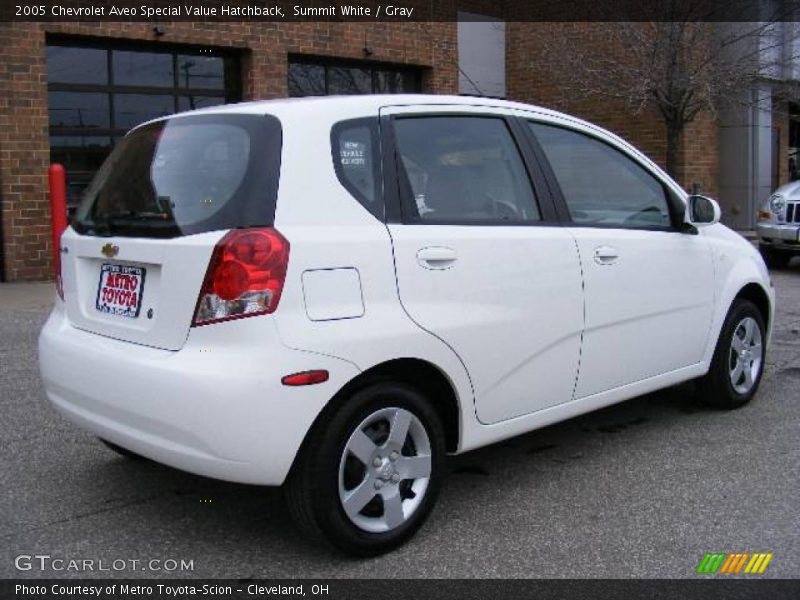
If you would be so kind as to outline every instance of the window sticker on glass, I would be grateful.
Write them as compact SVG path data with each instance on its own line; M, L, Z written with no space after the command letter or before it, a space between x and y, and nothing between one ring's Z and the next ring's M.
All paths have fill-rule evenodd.
M369 130L365 127L359 127L345 132L340 139L339 148L339 159L344 177L351 188L351 192L370 203L374 202L374 182L373 169L370 158L368 145L369 139Z
M340 151L341 164L345 167L364 167L366 164L366 160L365 156L366 152L366 144L356 141L342 140Z
M380 196L379 182L380 174L379 167L377 118L361 118L342 121L335 124L331 132L331 158L334 165L337 178L346 190L365 208L379 219L383 219L383 207Z

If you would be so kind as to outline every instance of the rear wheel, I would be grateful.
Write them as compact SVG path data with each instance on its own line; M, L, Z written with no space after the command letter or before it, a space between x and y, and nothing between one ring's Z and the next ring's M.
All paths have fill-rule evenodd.
M699 392L701 401L716 408L729 409L737 408L749 402L758 389L763 372L765 357L765 329L763 317L757 307L750 301L738 298L733 304L723 325L717 344L709 372L699 380Z
M759 250L766 265L770 268L777 269L786 268L792 257L791 253L775 249L768 246L760 245Z
M413 388L401 384L381 383L359 391L315 424L286 484L287 501L295 520L304 531L322 539L341 551L355 556L372 556L392 550L410 538L424 522L435 503L443 471L444 435L439 417L424 397Z

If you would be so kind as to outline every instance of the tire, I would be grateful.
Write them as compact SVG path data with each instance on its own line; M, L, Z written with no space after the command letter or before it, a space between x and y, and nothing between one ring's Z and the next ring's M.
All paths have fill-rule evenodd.
M346 554L362 557L374 556L393 550L411 538L424 522L434 506L444 473L445 448L443 427L437 413L423 395L409 385L385 382L364 388L327 409L311 429L286 483L285 492L290 511L301 530ZM401 435L407 422L406 435ZM402 477L413 474L417 477Z
M759 250L764 261L768 268L773 269L782 269L787 267L792 257L791 253L779 250L763 245L759 245Z
M759 309L749 300L736 299L731 307L722 327L712 360L709 372L698 381L699 400L708 406L719 409L734 409L746 405L757 392L763 373L766 355L764 319ZM743 354L739 351L746 349L749 353ZM743 368L736 374L740 364Z
M102 443L117 454L125 458L136 461L150 461L147 458L121 447L101 438L98 438Z

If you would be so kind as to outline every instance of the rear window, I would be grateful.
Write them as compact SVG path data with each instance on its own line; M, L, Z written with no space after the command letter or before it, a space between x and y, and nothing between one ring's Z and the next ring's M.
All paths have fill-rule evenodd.
M273 224L280 166L281 126L276 117L259 115L196 115L155 122L131 131L114 149L87 190L73 222L73 227L81 234L102 236L175 237L211 231Z

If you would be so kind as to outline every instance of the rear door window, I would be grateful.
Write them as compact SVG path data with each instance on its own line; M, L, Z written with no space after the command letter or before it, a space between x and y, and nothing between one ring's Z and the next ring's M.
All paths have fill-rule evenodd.
M75 229L81 234L147 237L174 237L210 231L255 226L269 226L273 224L280 166L281 142L281 125L275 117L259 115L194 115L155 122L134 130L121 141L108 158L87 190L73 222Z
M394 127L404 193L403 206L405 219L413 222L453 224L520 223L539 222L541 218L533 189L520 153L504 119L490 117L433 116L428 117L396 118Z

